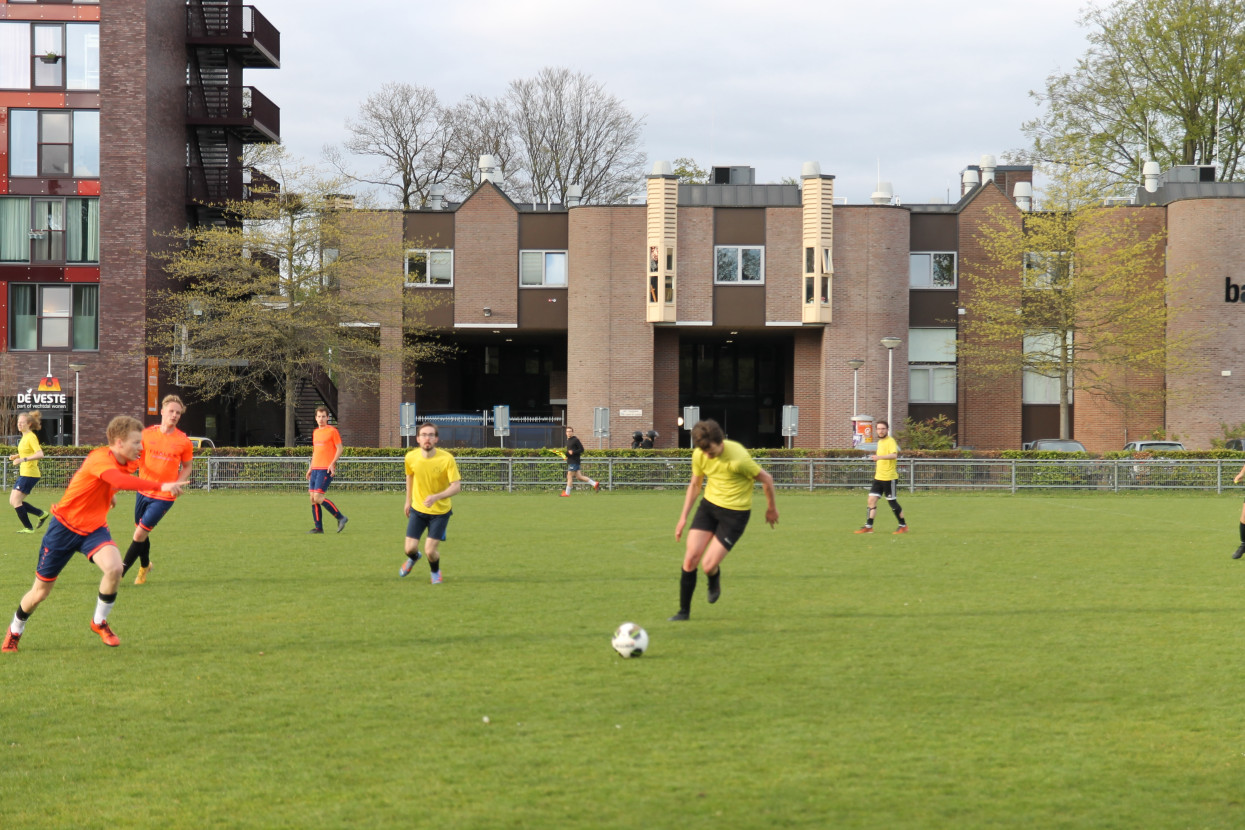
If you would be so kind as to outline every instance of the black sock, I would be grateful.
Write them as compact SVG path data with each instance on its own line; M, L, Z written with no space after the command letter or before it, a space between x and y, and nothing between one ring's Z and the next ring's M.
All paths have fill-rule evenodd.
M28 620L32 612L27 612L23 610L19 601L19 606L16 612L16 616L18 620L24 622Z
M28 515L33 515L37 517L41 517L44 515L44 511L37 507L28 503L24 503L23 506Z
M902 509L897 500L891 500L889 503L892 510L900 526L905 526L905 521L902 515Z
M710 590L715 591L719 589L720 571L720 567L711 574L706 574L709 588Z
M429 558L429 562L430 572L435 573L439 573L439 558L435 560Z
M20 521L26 529L33 529L30 521L28 517L25 503L15 508L15 511Z
M150 562L149 554L151 545L150 542L150 538L138 543L139 547L138 551L140 559L140 564L142 568L149 568L151 563Z
M875 509L867 509L866 527L873 528Z
M139 557L138 547L140 543L136 541L132 541L127 549L123 562L123 577Z
M1245 521L1240 524L1240 533L1241 543L1245 546Z
M697 572L694 568L692 571L681 571L680 594L680 613L686 614L690 613L690 607L692 598L695 591L697 580Z

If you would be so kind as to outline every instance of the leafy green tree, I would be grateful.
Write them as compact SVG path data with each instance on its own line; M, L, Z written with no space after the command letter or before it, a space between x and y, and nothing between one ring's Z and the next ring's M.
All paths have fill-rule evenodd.
M693 158L687 157L675 158L672 164L673 173L677 176L680 184L710 184L710 171L700 167Z
M972 383L983 388L1021 378L1025 373L1057 382L1060 411L1060 438L1070 438L1070 392L1101 396L1127 413L1162 403L1164 376L1192 347L1191 338L1166 334L1165 289L1176 276L1164 277L1164 236L1155 223L1147 224L1147 208L1104 207L1083 197L1086 187L1075 174L1054 186L1042 210L1022 214L1010 205L993 208L977 237L984 256L961 264L961 293L966 309L960 327L959 359L973 367Z
M352 382L380 383L382 367L400 367L406 362L437 360L441 352L414 323L427 303L424 293L405 291L401 213L357 209L341 195L345 182L296 161L275 145L263 148L255 162L277 185L266 197L225 205L234 222L190 227L170 233L161 259L171 284L150 295L149 338L154 349L171 353L183 384L204 400L224 394L255 394L262 399L282 401L285 411L285 445L293 446L295 398L300 381L320 372L330 375L348 369Z
M1045 111L1022 127L1032 146L1009 157L1039 164L1079 164L1105 189L1138 184L1142 162L1155 160L1165 169L1175 165L1217 164L1220 180L1238 180L1245 146L1245 0L1117 0L1106 7L1088 7L1080 22L1088 31L1089 47L1071 72L1049 75L1043 91L1030 93Z

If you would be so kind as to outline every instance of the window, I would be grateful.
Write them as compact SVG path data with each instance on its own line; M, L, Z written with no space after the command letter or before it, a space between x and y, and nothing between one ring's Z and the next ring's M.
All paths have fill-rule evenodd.
M1024 287L1031 289L1050 289L1063 287L1069 284L1072 274L1073 266L1071 253L1066 251L1055 251L1051 252L1027 252L1024 256Z
M1058 333L1043 333L1025 336L1023 346L1025 354L1032 363L1043 364L1050 369L1043 368L1039 365L1024 370L1022 381L1022 404L1058 404L1060 387L1058 366L1059 360ZM1072 372L1068 374L1068 401L1072 404ZM1071 344L1071 332L1067 343Z
M98 285L70 285L10 284L10 350L98 350Z
M97 178L99 174L99 110L10 110L10 175L14 177L56 177Z
M433 250L419 249L417 250L408 250L406 254L406 270L405 285L410 286L453 287L453 250Z
M928 253L910 253L910 288L955 288L957 284L956 254L952 252L930 252Z
M99 259L99 200L95 198L0 197L0 262L65 263L97 263Z
M39 90L99 90L99 23L70 23L2 21L0 25L0 89Z
M524 287L565 287L567 283L567 253L563 251L543 251L528 250L520 252L520 285Z
M956 384L956 328L911 328L909 332L908 352L909 356L909 403L953 403L957 401Z
M909 366L909 403L955 403L957 399L956 388L956 366Z
M764 280L764 248L760 246L717 246L715 250L715 283L722 284L762 284Z

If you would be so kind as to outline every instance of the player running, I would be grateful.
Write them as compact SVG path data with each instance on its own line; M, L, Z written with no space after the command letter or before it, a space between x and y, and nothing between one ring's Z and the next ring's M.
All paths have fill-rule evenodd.
M566 440L565 459L567 463L566 486L560 496L569 498L572 487L572 482L576 478L589 484L595 491L599 491L600 483L584 475L581 471L581 462L584 446L578 437L574 435L574 429L568 425L565 429Z
M336 464L344 449L339 431L329 424L329 411L325 405L316 407L315 415L317 426L313 434L313 452L307 473L314 526L308 533L323 534L322 509L326 507L337 520L337 533L342 532L349 519L325 496L335 474Z
M405 541L406 560L400 568L399 577L406 577L421 557L418 547L421 535L427 530L425 549L431 573L430 580L432 584L440 584L443 578L440 570L439 543L445 541L448 522L451 515L451 497L461 492L461 477L454 456L436 446L439 441L439 431L435 424L426 423L419 425L417 437L418 447L405 455L406 490L404 512L408 519Z
M42 528L49 518L48 513L25 501L41 477L39 462L44 456L36 433L41 425L41 414L37 409L18 415L17 426L21 436L17 453L10 455L10 462L19 465L18 477L10 494L10 502L23 526L17 533L33 533ZM37 525L31 526L30 515L37 517Z
M175 481L185 487L191 475L194 449L189 439L177 426L186 408L178 395L166 395L162 402L160 424L147 427L142 434L142 455L140 460L139 477L158 482ZM139 560L139 570L134 581L135 586L145 584L151 568L149 535L173 505L176 496L158 490L148 490L136 494L134 516L135 528L131 543L125 554L123 576Z
M704 493L688 534L681 576L679 610L670 621L689 620L691 600L696 587L698 565L705 571L708 582L708 603L714 604L721 595L720 563L741 537L750 519L754 481L761 482L767 501L765 520L774 528L778 521L773 478L752 459L747 449L737 442L726 440L719 424L713 420L699 421L692 429L691 436L695 447L692 458L692 476L686 491L683 509L676 527L675 539L681 539L692 506L705 482Z
M52 518L42 541L34 584L22 598L0 648L4 652L16 652L30 615L49 595L58 576L76 552L81 552L102 571L96 608L90 627L107 646L117 647L121 641L108 625L108 617L115 603L123 566L119 549L113 541L106 524L107 512L114 503L117 490L159 490L175 496L181 493L183 485L180 481L160 482L134 477L142 449L142 423L133 417L118 416L109 423L107 430L108 445L91 451L71 480L61 500L51 508Z

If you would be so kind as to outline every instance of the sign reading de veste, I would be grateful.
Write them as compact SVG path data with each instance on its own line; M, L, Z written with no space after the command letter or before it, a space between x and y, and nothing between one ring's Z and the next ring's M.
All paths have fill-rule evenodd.
M37 388L29 388L17 394L16 401L18 410L67 410L68 406L67 394L61 390L59 379L50 375L40 380Z

